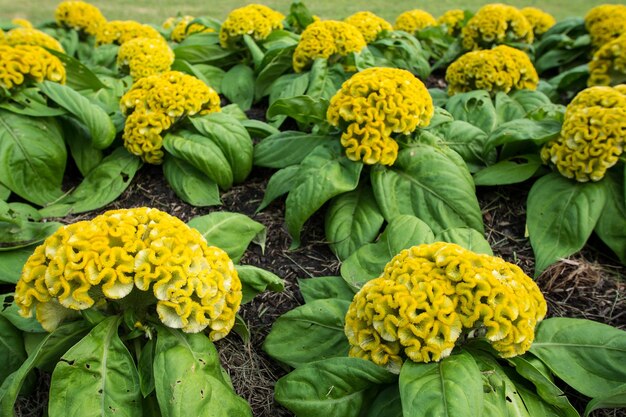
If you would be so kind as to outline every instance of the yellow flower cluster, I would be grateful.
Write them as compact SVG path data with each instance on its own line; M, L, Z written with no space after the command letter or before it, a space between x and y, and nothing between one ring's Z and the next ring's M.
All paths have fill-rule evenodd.
M105 18L97 7L82 1L67 0L60 3L55 10L55 18L58 25L83 32L88 35L95 36L98 32L107 22Z
M0 87L10 90L29 81L40 82L47 80L61 83L65 83L66 77L66 71L61 61L43 48L38 46L26 45L9 46L0 44L0 80Z
M131 76L136 80L137 79L164 72L169 70L175 58L173 52L163 38L136 38L122 44L118 52L117 60L117 64L120 69L128 68Z
M139 79L121 99L120 104L122 111L127 117L123 133L124 145L129 152L140 157L147 163L156 164L162 163L164 154L162 147L162 133L183 117L220 111L220 98L214 90L195 77L176 71L169 71L164 73L150 76Z
M137 38L147 38L158 39L162 37L158 31L152 27L135 21L109 21L103 25L96 35L96 45L111 44L121 45L129 40Z
M235 47L240 43L241 37L245 34L250 36L255 40L262 40L269 36L272 31L283 28L284 15L266 6L257 4L249 4L249 5L236 9L229 13L220 30L219 37L221 46L225 48L231 48Z
M461 32L463 47L468 50L488 49L495 45L501 44L507 42L517 42L532 43L534 38L533 29L528 21L518 9L512 6L498 3L484 5L477 12L467 23Z
M436 19L426 11L418 9L414 9L403 13L397 17L394 27L395 29L407 32L413 34L427 27L437 25Z
M520 11L531 25L535 39L539 37L549 30L553 26L556 24L555 18L550 14L538 8L532 7L524 7Z
M442 16L437 19L436 24L439 25L446 25L448 35L457 36L461 33L465 18L465 12L461 9L452 9L445 12Z
M24 45L39 46L61 52L65 51L59 41L46 33L33 28L19 27L8 31L0 42L11 46Z
M607 43L598 50L594 55L592 60L589 64L590 75L588 81L588 86L602 85L606 86L626 81L626 32L623 35L614 40Z
M626 5L606 4L592 8L585 17L585 26L591 37L592 47L596 50L626 32Z
M112 300L120 300L133 293L147 305L156 304L156 312L165 325L193 333L209 328L212 341L225 337L233 326L242 297L241 284L234 266L226 253L217 247L208 246L202 235L175 217L161 211L144 207L109 211L89 221L83 221L62 227L40 245L26 262L16 288L15 301L26 318L34 312L46 330L52 331L64 316L64 310L83 310L93 307L103 308ZM147 297L141 295L149 291L153 294Z
M567 178L573 178L580 182L599 181L605 176L606 171L617 163L626 143L626 85L619 85L615 87L598 86L587 88L579 93L566 108L563 125L559 137L545 145L540 152L544 163L553 163L560 173Z
M366 42L360 31L354 26L344 22L330 20L326 21L317 21L309 25L303 32L293 55L293 67L296 72L301 72L311 64L315 59L320 58L327 59L336 54L340 56L344 56L352 52L359 52L366 47Z
M398 152L398 143L391 137L394 133L409 134L418 127L424 127L429 124L434 112L432 99L423 83L409 72L404 70L391 68L369 68L354 75L346 81L331 100L327 113L329 123L342 129L341 142L346 149L346 156L353 161L361 160L366 164L392 165L396 160Z
M405 358L418 362L438 361L450 355L461 335L477 334L485 337L501 357L511 357L525 353L533 343L535 325L544 318L547 310L546 302L536 284L517 266L496 257L472 252L452 243L439 242L416 246L402 251L387 264L381 276L365 284L355 296L346 315L345 332L351 345L350 356L364 358L398 373Z
M13 24L24 28L33 28L33 26L31 22L26 19L20 18L15 18L11 20L12 25Z
M466 53L451 64L446 71L446 80L448 84L448 94L453 95L457 93L483 89L493 94L501 91L507 93L512 90L520 90L524 89L536 90L539 80L538 75L528 56L522 51L505 45L501 45L489 50L479 50Z
M359 30L368 44L376 40L380 33L384 31L391 31L393 28L389 22L369 11L362 11L354 14L345 19L344 22L354 26Z
M199 23L190 24L195 18L195 17L188 15L181 17L170 23L170 27L174 26L170 37L172 41L177 42L181 42L189 36L195 33L201 33L214 32L214 29L205 26Z

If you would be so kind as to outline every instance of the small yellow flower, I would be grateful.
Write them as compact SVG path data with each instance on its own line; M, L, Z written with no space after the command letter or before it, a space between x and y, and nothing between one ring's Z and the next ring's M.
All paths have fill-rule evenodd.
M11 20L12 25L13 24L24 28L33 28L33 26L31 22L26 19L20 18L15 18Z
M626 33L626 5L606 4L592 8L585 17L585 25L591 37L592 47L596 50L613 40L617 38L624 33Z
M79 31L83 31L87 35L95 36L98 32L106 23L105 18L97 7L82 1L69 0L61 2L57 7L55 11L55 18L58 25Z
M166 21L163 26L166 29L173 27L171 35L171 40L175 42L181 42L189 36L195 33L205 33L214 32L214 28L207 27L199 23L190 24L195 18L195 17L188 15L178 18L172 18L176 19L170 22Z
M54 38L46 33L33 28L19 27L6 32L3 43L11 46L26 45L38 46L62 52L64 52L62 45Z
M137 38L143 38L162 39L162 37L158 31L152 27L135 21L110 21L102 25L96 35L96 45L111 44L121 45L129 40Z
M30 81L37 82L48 80L65 84L66 76L65 68L60 60L41 47L28 45L19 45L14 47L0 44L0 80L0 86L9 90Z
M557 23L554 17L548 13L540 9L533 7L524 7L520 11L528 21L532 27L535 39L540 37L552 27Z
M122 44L118 52L117 62L118 68L124 68L128 67L130 74L135 80L141 78L164 72L169 70L174 60L174 54L164 39L160 38L136 38Z
M256 4L251 4L231 11L222 25L219 35L221 46L225 48L233 48L240 44L241 39L244 34L251 36L256 41L262 40L269 36L272 31L283 28L284 15L271 9L267 6Z
M588 81L588 86L603 85L607 86L617 84L626 81L626 31L623 35L607 43L594 53L592 60L589 64L590 75Z
M361 33L367 44L372 42L384 31L390 31L393 29L390 23L371 12L367 11L362 11L354 14L345 19L344 22L355 26Z
M423 10L415 9L403 13L397 17L394 27L397 30L401 30L413 34L427 27L437 25L436 19L429 13Z
M465 18L465 14L464 10L460 9L452 9L445 12L442 16L437 19L436 24L439 25L446 25L448 35L457 36L461 33Z
M515 42L532 43L534 38L533 30L529 22L519 10L512 6L498 3L484 5L478 11L467 23L461 32L463 47L468 50L488 49L496 45L502 44L506 42Z

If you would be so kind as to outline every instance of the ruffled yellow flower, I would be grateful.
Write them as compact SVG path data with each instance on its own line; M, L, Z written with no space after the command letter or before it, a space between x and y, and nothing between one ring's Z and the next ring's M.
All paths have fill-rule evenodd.
M33 26L31 22L26 19L20 18L15 18L11 20L11 23L20 27L25 28L33 28Z
M329 59L332 55L344 56L353 52L359 52L366 47L366 42L360 31L354 26L344 22L330 20L326 21L318 21L314 22L307 27L302 34L293 56L293 67L296 72L301 72L310 65L315 59L320 58Z
M220 99L218 94L211 88L195 77L176 71L169 71L164 73L150 76L139 79L121 99L120 104L122 111L127 117L123 135L124 145L129 152L142 158L146 163L159 164L163 162L162 134L181 118L197 114L205 114L220 111Z
M346 156L353 161L361 160L366 164L375 164L392 165L397 158L398 144L392 137L393 134L409 134L418 127L424 127L429 124L434 112L432 99L423 83L409 72L405 70L389 68L369 68L354 75L342 85L341 89L332 97L327 113L329 123L342 129L341 143L346 149Z
M362 11L354 14L345 19L344 22L354 26L359 30L368 44L376 40L380 33L384 31L391 31L393 28L389 22L369 11Z
M592 8L585 17L585 25L590 35L592 46L595 51L616 38L626 32L626 5L606 4Z
M173 28L171 35L171 40L175 42L181 42L189 36L195 33L205 33L214 32L214 28L207 27L199 23L189 24L196 18L190 15L186 15L171 22L168 26ZM164 23L164 28L166 28Z
M477 334L485 337L503 358L521 355L531 347L537 323L545 317L547 305L537 285L518 267L496 257L472 252L452 243L438 242L416 246L402 251L387 264L381 276L365 284L355 296L348 310L344 329L351 347L348 355L367 359L398 373L405 358L418 362L438 361L450 355L461 335Z
M517 8L508 5L497 3L482 6L478 11L467 23L461 32L462 36L463 47L469 50L488 49L495 45L501 44L507 42L515 42L532 43L534 38L533 30L529 22Z
M144 38L161 39L162 37L158 31L152 27L135 21L109 21L102 26L96 35L96 45L111 44L121 45L129 40L137 38Z
M606 170L613 166L619 161L619 157L623 152L626 140L626 85L620 85L613 88L601 86L587 88L578 94L567 107L561 132L558 138L544 145L541 151L541 156L544 162L553 164L563 176L575 179L580 182L599 181L605 176Z
M71 0L61 2L57 7L55 11L55 18L58 25L72 29L77 31L81 31L88 35L95 36L98 32L107 22L105 18L97 7L85 2Z
M131 76L136 80L137 79L164 72L169 70L175 58L173 52L163 38L136 38L122 44L118 52L117 64L120 69L128 68Z
M283 28L284 15L266 6L257 4L251 4L231 11L222 25L220 30L219 37L221 46L225 48L233 48L240 44L241 39L244 34L251 36L256 41L262 40L269 36L272 31Z
M32 28L22 27L18 27L6 32L3 43L11 46L26 45L38 46L62 52L64 52L62 45L56 39L44 32Z
M241 284L233 263L222 249L208 245L201 234L173 216L155 209L135 208L109 211L89 221L82 221L61 228L41 244L26 262L16 288L15 301L24 317L30 317L33 311L46 330L51 331L59 324L58 319L63 317L59 310L84 310L97 305L102 308L111 303L129 296L133 292L149 306L155 304L158 316L165 325L191 333L199 332L208 327L211 340L217 340L226 336L233 326L242 297Z
M451 64L446 71L446 80L448 84L448 94L453 95L457 93L483 89L493 94L501 91L506 93L510 91L523 89L536 90L539 80L537 73L528 56L523 51L503 45L501 45L489 50L479 50L466 53Z
M464 10L460 9L452 9L445 12L442 16L437 19L436 24L439 25L446 25L448 35L457 36L461 33L465 18L465 14Z
M603 85L607 86L617 84L626 81L626 31L623 35L614 40L607 43L598 50L593 56L592 60L589 64L590 75L588 81L588 86Z
M556 24L555 18L550 14L538 8L532 7L524 7L520 11L528 21L532 28L535 39L540 37L552 27Z
M394 27L395 29L407 32L413 34L427 27L437 25L436 19L429 13L423 10L417 9L413 10L407 11L397 17Z
M30 81L35 82L40 82L47 80L61 83L65 83L66 77L66 71L61 61L43 48L38 46L24 45L13 46L5 45L0 45L0 81L0 87L7 89L11 89L24 84Z

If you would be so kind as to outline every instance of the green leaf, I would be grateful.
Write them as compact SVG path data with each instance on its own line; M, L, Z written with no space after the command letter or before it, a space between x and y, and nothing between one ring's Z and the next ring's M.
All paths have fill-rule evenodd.
M587 417L593 411L597 409L604 408L619 408L626 407L626 384L623 384L607 393L604 394L600 397L595 398L590 401L585 408L585 412L584 416Z
M320 299L295 308L280 316L275 322L263 345L263 349L273 358L296 368L311 362L327 358L347 356L349 348L348 340L344 332L345 316L351 301L336 299Z
M500 124L513 120L523 118L527 112L523 106L517 101L505 93L503 92L497 92L495 99L495 107L497 118L497 123Z
M301 74L285 74L279 77L272 85L269 91L269 104L270 106L279 99L286 98L290 98L304 94L309 84L309 73L303 73ZM280 115L273 118L270 122L275 127L279 127L286 120L287 116L285 115Z
M582 248L591 234L601 214L607 199L607 190L602 183L581 183L566 178L557 173L552 173L539 179L532 187L528 195L527 208L527 227L531 243L536 259L535 276L539 275L545 269L559 259L573 254Z
M181 59L176 59L171 66L171 70L179 71L196 77L212 88L218 93L222 93L222 83L225 75L225 71L215 66L202 64L193 65Z
M64 53L52 49L48 49L48 52L60 59L65 68L67 81L66 85L76 90L93 90L95 91L106 87L98 77L86 66L76 59Z
M313 124L326 122L326 113L329 103L327 99L316 99L307 95L303 95L293 97L277 99L268 109L266 115L267 119L273 119L278 116L283 115L290 117L300 123L307 124Z
M614 172L609 171L603 180L607 191L607 200L596 225L594 230L604 243L615 252L623 264L626 264L626 202L623 177Z
M172 188L180 199L193 206L202 207L222 204L221 203L218 185L200 171L185 161L170 155L166 153L163 165L163 172L168 183Z
M76 117L79 121L85 125L90 134L93 145L98 149L104 149L110 146L116 135L116 129L109 115L99 106L69 87L53 82L45 81L39 84L40 89L53 101Z
M345 79L345 74L341 65L335 65L329 66L327 59L319 58L314 60L310 70L310 82L306 94L315 99L323 99L330 100L335 94Z
M474 181L475 185L480 186L505 185L519 183L529 179L542 167L542 162L539 156L535 154L528 154L526 155L521 155L504 160L481 170L474 174Z
M390 383L398 377L369 361L358 358L344 357L336 357L312 363L297 369L277 381L275 388L275 400L293 412L299 417L339 416L344 417L357 417L367 397L368 390L380 384Z
M541 107L553 104L549 97L539 91L527 90L516 90L508 96L521 106L526 114L535 111Z
M26 358L26 353L24 349L24 345L21 333L11 322L0 315L0 384L5 380L7 376L19 369L22 363Z
M454 121L442 124L434 129L435 133L442 138L442 142L458 153L467 164L471 171L475 171L481 167L489 164L496 159L495 152L491 152L486 146L487 142L487 135L484 131L473 125L467 122L461 121Z
M251 55L255 68L258 68L262 62L264 57L264 53L251 36L247 34L243 34L242 38L244 43Z
M314 149L302 162L298 177L298 184L290 191L286 200L286 207L285 220L289 233L292 239L291 249L298 247L300 243L300 235L304 222L326 202L335 196L355 189L358 183L363 164L352 161L345 157L340 144L336 142Z
M453 228L439 232L435 237L434 241L440 241L454 243L472 251L478 253L493 255L493 252L489 243L482 233L479 232L474 229L465 227Z
M254 147L254 165L263 167L274 168L284 168L288 166L301 163L307 155L320 145L330 143L337 142L337 139L331 136L311 134L295 131L284 131L268 137L263 140Z
M62 125L64 138L68 146L73 159L82 175L85 176L101 163L103 156L102 150L96 148L92 144L88 133L85 128L71 118L67 118Z
M239 213L221 212L214 212L209 214L191 219L188 223L189 226L198 230L204 237L209 245L216 246L227 252L230 258L236 263L240 260L249 244L252 242L256 243L264 250L266 237L266 229L264 225L255 221L244 215Z
M402 406L398 384L391 384L381 391L380 391L368 409L368 411L365 417L403 417L403 413Z
M155 386L153 368L155 349L155 339L153 338L148 340L141 350L137 367L140 386L142 396L146 397L154 391Z
M60 129L53 119L27 117L0 110L0 182L14 193L29 201L39 205L44 205L59 198L62 194L61 188L67 156L64 143Z
M488 134L497 126L497 117L496 110L487 91L479 90L470 92L457 94L451 97L447 102L445 108L453 115L455 119L465 121L479 128Z
M25 318L20 315L20 308L14 303L14 293L0 294L0 316L8 320L14 326L18 329L24 332L35 333L42 333L44 331L40 324L35 317Z
M0 108L7 110L13 113L36 117L46 117L63 115L67 113L65 109L57 108L50 108L47 103L47 98L41 94L38 88L32 87L34 88L26 88L20 91L14 93L10 96L5 98L0 103Z
M276 275L263 269L249 265L237 265L236 269L243 288L243 295L242 304L251 300L258 294L268 289L275 292L279 292L284 290L284 281Z
M269 93L274 82L284 73L292 67L292 56L296 45L280 49L276 49L267 52L261 64L259 72L256 79L255 92L255 98L258 100Z
M338 276L328 276L324 277L318 277L302 279L298 279L298 286L306 304L317 300L326 299L338 299L351 302L355 294L352 288L348 286L344 280Z
M376 238L383 223L384 219L379 210L371 188L367 186L361 186L355 190L335 197L331 202L325 217L325 233L331 249L340 260L344 260L360 247L371 242Z
M27 217L23 217L19 214L11 210L11 206L18 203L7 204L0 201L0 253L30 246L41 242L57 230L62 224L55 222L49 222L29 221ZM11 256L7 257L11 263ZM0 256L0 262L4 259ZM36 209L32 208L37 213ZM3 273L0 273L1 278Z
M191 64L212 64L218 66L234 55L235 51L228 50L223 48L217 44L205 44L203 45L180 45L174 48L173 49L175 56L177 60L184 60Z
M254 98L254 89L255 85L254 78L254 71L248 66L243 64L239 64L232 67L225 75L222 82L222 92L230 102L237 104L243 111L250 109Z
M278 129L266 123L259 120L249 119L241 120L241 124L245 127L251 137L255 139L262 139L274 134L281 132Z
M0 251L0 283L16 284L20 277L23 266L27 260L32 254L37 246L37 244L19 248L8 251Z
M297 183L298 179L299 165L292 165L278 171L271 176L267 184L263 199L257 210L257 212L261 211L277 198L291 190Z
M535 340L531 347L530 352L539 358L551 369L553 373L574 389L589 397L602 397L626 381L626 369L623 365L626 357L626 332L605 324L582 319L562 318L550 318L541 322L536 331Z
M548 119L543 120L517 119L500 125L491 132L488 139L488 146L493 148L500 145L524 141L529 141L537 145L541 145L546 142L558 136L561 130L561 123L555 120Z

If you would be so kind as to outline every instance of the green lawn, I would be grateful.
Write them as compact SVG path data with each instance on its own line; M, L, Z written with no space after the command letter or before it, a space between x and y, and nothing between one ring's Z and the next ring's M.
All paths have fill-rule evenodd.
M176 1L154 0L98 0L90 2L99 7L108 19L134 19L142 22L159 24L166 18L180 13L198 16L207 15L223 20L230 10L254 2L242 0L196 0ZM461 1L447 0L430 1L418 0L409 1L369 0L316 0L305 2L314 13L325 19L340 19L360 10L369 10L393 22L398 15L404 11L416 8L424 9L437 17L447 10L454 8L464 8L474 11L490 1L470 0ZM57 2L48 0L28 0L24 1L0 0L0 21L18 17L26 18L36 23L52 19ZM570 16L583 16L590 8L608 2L601 0L529 0L523 1L519 0L506 2L519 7L530 6L539 7L553 14L558 20ZM290 0L267 0L259 2L285 13L289 10Z

